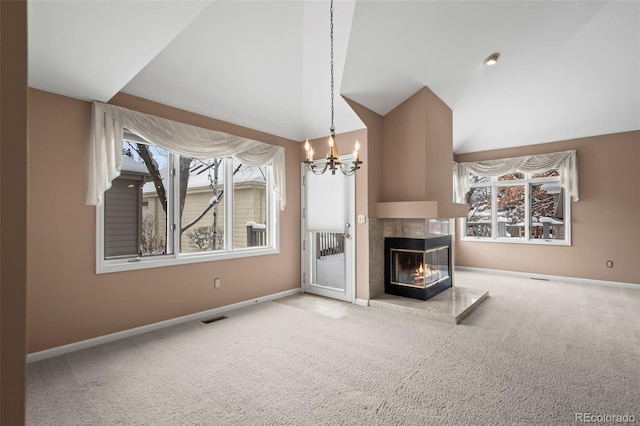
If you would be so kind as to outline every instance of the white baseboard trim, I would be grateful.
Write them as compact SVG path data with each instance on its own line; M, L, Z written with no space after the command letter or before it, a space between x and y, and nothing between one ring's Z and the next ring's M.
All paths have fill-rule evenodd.
M84 349L134 336L169 327L187 322L199 320L218 315L229 311L288 296L301 292L301 288L289 290L236 303L171 319L126 330L73 343L41 351L28 354L26 360L27 363L31 363Z
M578 283L595 285L620 287L629 288L640 290L640 284L627 283L621 282L600 280L551 275L509 271L473 267L457 266L454 268L458 271L465 271L510 276L557 281L571 282Z
M356 298L355 300L355 304L359 306L365 306L365 307L369 306L369 301L364 299L360 299Z

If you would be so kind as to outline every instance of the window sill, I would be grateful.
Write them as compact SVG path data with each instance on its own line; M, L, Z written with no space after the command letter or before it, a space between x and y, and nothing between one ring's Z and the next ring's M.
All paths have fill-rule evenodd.
M135 260L135 258L111 259L97 262L96 267L96 274L129 271L170 266L234 259L266 255L279 254L279 248L275 247L261 247L259 248L245 248L232 251L225 250L214 253L198 253L175 255L169 255L149 257L144 257L139 260Z
M558 246L571 246L571 242L564 240L547 240L541 239L529 240L514 238L485 238L463 237L459 240L462 242L470 242L493 243L520 244L527 245L535 245Z

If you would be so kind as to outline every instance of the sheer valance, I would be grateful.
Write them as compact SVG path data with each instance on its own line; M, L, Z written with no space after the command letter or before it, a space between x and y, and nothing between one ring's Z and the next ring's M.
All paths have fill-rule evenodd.
M89 170L87 204L98 205L102 203L105 191L111 187L111 183L120 173L122 157L122 134L124 128L146 140L156 145L183 156L195 158L232 157L249 166L262 166L272 162L274 177L273 189L279 198L281 211L286 204L285 157L284 148L253 140L166 119L95 101L92 107L92 117L89 152Z
M474 162L454 163L453 167L454 177L454 187L456 202L464 203L466 194L469 190L469 177L471 173L484 176L498 176L513 172L540 173L551 169L558 168L561 185L576 202L579 198L578 185L578 172L576 150L561 152L495 160L491 160Z

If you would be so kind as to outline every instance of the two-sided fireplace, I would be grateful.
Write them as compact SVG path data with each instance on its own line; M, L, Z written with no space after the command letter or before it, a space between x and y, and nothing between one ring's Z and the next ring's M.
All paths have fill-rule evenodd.
M395 295L408 297L422 300L426 300L430 298L452 286L451 269L451 236L447 235L427 239L407 238L385 238L385 293Z

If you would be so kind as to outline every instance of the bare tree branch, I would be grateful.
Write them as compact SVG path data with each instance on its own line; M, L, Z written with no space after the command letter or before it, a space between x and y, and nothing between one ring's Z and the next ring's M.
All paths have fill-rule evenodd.
M185 226L181 227L181 232L184 232L190 228L203 218L211 209L221 202L225 191L221 191L217 196L212 197L207 206L195 219Z
M181 232L184 232L193 226L205 216L210 210L221 202L223 198L224 194L224 189L218 193L218 194L211 198L207 206L195 219L185 226L181 227ZM242 166L242 163L234 170L233 175L235 175L239 171ZM217 166L215 166L215 167L217 172ZM217 179L215 183L217 184Z
M144 144L138 143L133 147L144 162L152 178L157 194L163 209L167 213L167 199L166 190L157 162L150 151L148 146ZM217 192L218 176L218 169L223 159L214 159L212 164L199 171L198 174L202 173L210 168L214 168L214 182L212 182L214 195L209 202L207 206L197 217L188 224L181 228L181 233L186 231L202 219L208 212L222 201L224 194L224 190ZM179 162L180 174L180 213L179 217L182 217L183 212L186 199L190 170L193 159L188 157L181 157ZM235 175L241 168L243 164L239 164L232 174ZM214 235L215 233L216 218L217 214L214 211Z
M219 195L217 191L218 187L219 169L222 159L214 159L213 163L214 173L213 182L211 182L211 186L213 191L214 196L218 197ZM213 236L214 247L212 248L216 249L216 242L219 241L218 233L218 229L217 206L219 202L222 198L219 198L218 202L215 203L216 208L214 208L213 213L212 238ZM221 191L220 196L223 196L224 192L225 191Z
M167 201L166 192L161 174L158 165L150 151L148 146L137 142L137 148L135 148L138 154L143 160L153 180L155 188L164 211L167 212Z
M181 219L183 211L186 198L189 178L190 168L192 162L192 158L186 157L181 156L179 161L180 185L180 193L179 216Z

